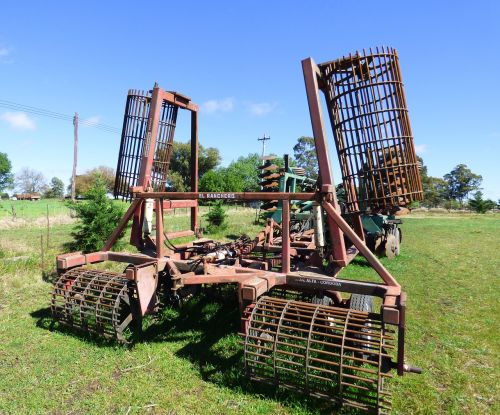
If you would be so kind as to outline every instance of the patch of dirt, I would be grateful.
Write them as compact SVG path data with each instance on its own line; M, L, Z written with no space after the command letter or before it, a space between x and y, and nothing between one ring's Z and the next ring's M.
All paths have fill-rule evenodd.
M115 369L112 374L113 379L116 381L120 380L121 376L122 378L122 373L119 369Z

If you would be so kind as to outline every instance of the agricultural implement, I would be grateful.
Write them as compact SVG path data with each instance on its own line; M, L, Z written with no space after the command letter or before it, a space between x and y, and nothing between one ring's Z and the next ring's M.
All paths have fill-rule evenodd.
M62 324L125 342L141 327L141 318L163 303L180 298L194 286L220 284L235 284L242 316L243 360L247 375L254 380L296 390L346 406L377 413L390 412L390 392L387 382L394 370L400 375L420 370L405 363L405 327L406 295L399 284L366 245L360 213L366 209L388 209L421 199L422 191L396 50L383 48L317 65L310 57L302 63L320 177L310 191L292 193L285 188L275 192L235 193L198 193L198 107L186 96L155 87L150 92L128 91L114 195L131 201L130 207L101 251L84 254L80 252L59 255L56 260L59 277L53 288L51 308L54 318ZM175 237L198 235L198 200L278 201L281 209L281 225L270 220L254 240L244 235L228 244L206 239L174 245ZM166 192L176 120L179 109L191 112L191 192ZM348 221L341 214L335 190L321 108L320 91L324 94L341 166ZM342 279L341 272L358 254L364 257L381 279L376 283ZM191 229L168 234L164 230L164 211L177 207L191 208ZM307 231L290 226L290 201L311 202L314 213L314 225ZM131 220L131 243L139 250L137 254L114 252L110 250ZM98 270L94 265L105 261L123 262L123 273Z
M366 243L370 250L378 255L392 259L400 254L400 248L402 241L402 231L400 227L402 223L400 216L408 214L410 210L394 206L383 211L372 212L370 208L367 212L361 212L361 223L364 231ZM263 156L264 164L258 167L259 176L262 180L260 184L262 191L271 192L292 192L309 191L315 187L316 181L306 176L304 169L296 167L290 167L288 155L284 155L283 168L276 164L279 159L275 156ZM315 212L313 209L314 203L310 201L291 201L291 226L303 230L311 229L314 225ZM261 217L280 225L282 220L282 203L277 200L263 202L260 206ZM336 187L337 200L344 218L349 221L349 216L345 211L345 192L342 184Z

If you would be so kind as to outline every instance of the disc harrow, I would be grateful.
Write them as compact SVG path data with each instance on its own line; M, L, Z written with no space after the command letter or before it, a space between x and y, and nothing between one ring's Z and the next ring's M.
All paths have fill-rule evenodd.
M385 387L386 378L393 377L388 373L392 366L390 354L394 348L394 333L386 328L378 315L356 310L322 305L280 298L264 296L260 298L253 308L244 341L244 358L247 374L255 380L307 393L315 397L329 400L347 406L370 412L383 413L390 410L390 394Z
M124 343L128 341L134 330L132 323L134 319L135 295L135 286L123 274L84 268L74 268L62 274L54 285L52 293L51 310L53 318L63 325L86 332L100 335Z
M395 50L383 50L371 56L358 54L318 65L311 58L303 59L302 65L318 166L317 177L306 177L304 168L292 168L288 155L284 155L282 163L273 156L263 156L258 171L261 191L228 192L202 191L198 188L198 106L188 97L156 86L149 92L129 91L115 184L115 197L132 201L115 229L98 252L67 252L57 257L58 279L53 288L51 303L52 316L62 325L126 343L138 338L144 317L156 313L162 304L182 305L182 299L196 294L201 286L230 284L236 287L241 319L245 369L251 379L308 394L334 404L374 413L387 413L391 407L387 381L393 374L420 373L420 369L405 362L406 292L369 248L361 217L369 206L373 214L388 213L421 197L421 184ZM260 201L266 224L254 239L244 235L228 243L200 237L199 204L212 201L253 203ZM178 109L190 111L191 121L190 192L170 191L166 188ZM343 176L346 206L340 207L328 151L327 136L322 120L321 93L324 93ZM359 281L341 273L360 253L380 278L377 282ZM190 209L190 229L167 232L167 225L171 218L164 213L175 208ZM138 252L119 252L112 249L131 221L130 243ZM106 262L125 267L122 273L97 270L91 265ZM382 223L371 232L376 235L393 230ZM197 237L186 243L173 242L176 238ZM379 313L372 313L374 297L379 303ZM400 234L389 233L393 241L400 241ZM374 92L374 88L388 88L387 92ZM357 87L358 77L363 81L362 88Z

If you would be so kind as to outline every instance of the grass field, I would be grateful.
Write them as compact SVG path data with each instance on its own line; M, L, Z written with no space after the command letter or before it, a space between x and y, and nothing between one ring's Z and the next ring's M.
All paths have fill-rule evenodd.
M46 216L48 210L50 216L65 215L69 214L69 210L65 205L64 201L57 199L43 199L39 201L30 201L24 200L20 201L0 200L0 218L12 218L13 214L18 218L23 219L34 219L42 216Z
M189 303L181 310L168 309L145 331L144 340L129 348L106 343L51 328L48 308L51 285L50 265L69 237L72 224L53 225L50 230L50 246L44 257L44 274L41 269L40 236L46 229L33 225L0 229L0 414L146 414L304 414L323 413L326 408L311 400L249 383L241 374L241 350L236 333L239 323L236 299L230 290L223 291L214 299L205 294ZM403 226L404 240L402 255L394 261L382 261L408 292L407 360L425 371L422 375L409 375L393 380L395 413L410 414L420 413L495 414L500 412L499 395L499 270L500 222L498 216L408 218ZM230 211L230 227L217 237L239 234L243 231L254 234L260 227L252 225L253 211L242 209ZM374 275L361 258L345 270L344 276L370 278ZM181 229L188 219L181 211L170 221L172 230Z

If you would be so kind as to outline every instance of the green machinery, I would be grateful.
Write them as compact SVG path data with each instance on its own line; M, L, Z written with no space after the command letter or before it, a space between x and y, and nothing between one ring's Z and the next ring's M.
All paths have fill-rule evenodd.
M400 247L402 240L402 232L400 227L402 220L395 215L399 212L371 212L369 210L361 215L361 219L368 247L376 254L392 259L400 254ZM288 154L283 156L283 163L274 156L267 156L263 157L264 164L258 167L260 174L262 191L271 192L289 192L312 191L316 185L316 181L305 176L304 169L290 166ZM313 201L293 201L291 209L291 216L292 228L305 230L312 225ZM282 222L282 204L277 200L271 200L263 203L260 207L262 218L271 219L278 224ZM337 197L341 207L345 199L345 192L341 184L337 188ZM344 212L345 219L349 222L349 214Z
M402 220L391 214L387 215L378 213L376 214L365 214L361 215L362 223L368 247L374 252L381 256L385 256L390 259L392 259L400 254L400 245L402 241L402 233L399 225L402 224Z
M313 191L317 181L306 177L304 169L297 167L291 167L289 164L289 156L284 154L283 161L283 166L277 165L278 159L274 156L265 156L263 165L257 169L262 172L258 175L262 180L260 183L263 191L270 192L306 192ZM273 219L276 223L281 223L282 217L282 202L275 200L264 202L260 207L263 217L267 219ZM313 201L294 201L292 204L292 221L303 221L308 219L312 211Z

